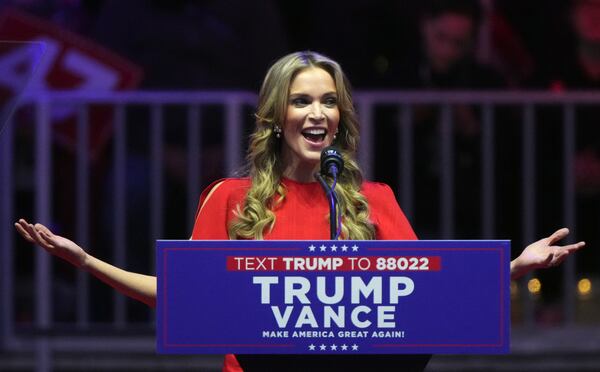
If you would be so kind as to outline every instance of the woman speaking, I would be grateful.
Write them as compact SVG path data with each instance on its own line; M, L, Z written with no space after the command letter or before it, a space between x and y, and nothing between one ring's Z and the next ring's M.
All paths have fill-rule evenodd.
M337 212L342 216L340 238L350 240L409 240L417 238L389 187L384 184L364 181L355 157L359 139L358 123L347 80L338 63L322 55L312 52L297 52L283 57L270 68L261 87L256 114L256 128L250 138L245 178L230 178L215 182L202 192L191 239L294 239L329 240L329 212L328 201L314 175L319 170L321 150L333 144L339 149L345 165L335 185L339 207ZM426 355L356 355L352 356L322 355L314 356L292 355L226 355L224 371L283 371L298 370L359 371L371 369L375 366L382 371L423 370L430 357ZM87 271L124 294L154 307L156 299L156 277L129 272L115 267L92 256L72 241L54 234L42 224L31 224L21 218L15 225L20 234L29 241ZM571 253L584 246L584 242L563 246L554 245L569 233L564 227L553 234L530 245L511 264L511 277L516 278L534 269L557 266Z

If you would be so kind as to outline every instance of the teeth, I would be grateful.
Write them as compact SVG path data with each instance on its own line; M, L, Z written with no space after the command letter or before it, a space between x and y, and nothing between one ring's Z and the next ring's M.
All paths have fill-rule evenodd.
M303 133L314 135L323 135L326 133L325 129L321 128L309 128L311 129L304 130Z

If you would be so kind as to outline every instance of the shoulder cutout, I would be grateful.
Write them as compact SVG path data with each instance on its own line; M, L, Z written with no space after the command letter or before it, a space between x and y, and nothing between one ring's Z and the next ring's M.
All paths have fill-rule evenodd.
M203 202L200 207L198 213L202 211L202 209L206 204L212 195L225 181L226 180L221 180L212 187L204 199Z

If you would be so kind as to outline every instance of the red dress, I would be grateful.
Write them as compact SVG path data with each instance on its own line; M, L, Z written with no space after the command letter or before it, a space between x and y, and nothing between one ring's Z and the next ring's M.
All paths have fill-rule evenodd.
M316 182L301 183L283 177L282 182L287 191L283 202L275 208L276 221L272 231L265 233L264 238L270 240L329 240L328 203L320 184ZM227 224L235 217L233 213L238 205L242 208L246 194L251 184L250 178L228 179L216 181L204 190L201 196L191 240L228 240ZM405 216L401 210L390 187L382 183L364 182L360 192L365 196L369 205L370 220L375 226L376 240L413 240L417 238ZM224 372L243 371L233 354L228 354L225 358ZM207 199L208 195L215 185L221 183Z

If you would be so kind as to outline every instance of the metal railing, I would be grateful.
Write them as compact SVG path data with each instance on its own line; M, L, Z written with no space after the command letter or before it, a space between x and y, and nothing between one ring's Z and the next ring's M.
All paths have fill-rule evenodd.
M51 225L56 207L52 202L53 182L59 171L53 166L52 133L52 114L55 107L67 105L76 111L75 179L63 181L75 183L75 241L85 247L90 244L90 180L89 139L90 107L94 105L112 106L112 154L114 174L112 208L112 264L126 268L127 215L136 211L126 210L127 146L128 106L144 106L150 111L147 134L149 142L150 216L138 216L149 220L150 241L164 237L165 209L169 196L165 194L164 150L165 108L175 104L187 112L184 135L187 161L187 213L179 219L191 231L203 172L195 160L203 155L202 128L219 126L224 134L222 144L226 176L241 165L245 149L244 131L252 117L243 113L256 105L256 95L245 92L138 92L99 94L82 94L58 92L25 98L18 111L31 113L33 163L28 164L15 158L17 122L21 116L15 115L0 138L0 224L2 228L0 259L0 339L5 350L32 350L29 334L22 334L15 318L15 258L16 234L11 231L13 221L25 212L15 202L14 194L30 186L34 199L33 220ZM519 114L522 124L520 129L522 218L522 241L531 242L542 236L536 229L536 195L539 186L536 182L536 108L547 105L559 106L562 112L562 189L563 225L576 229L576 210L573 160L576 150L576 105L600 105L600 94L595 92L566 93L486 92L398 92L360 91L354 96L361 123L361 139L359 159L368 180L376 177L373 164L380 159L374 145L376 134L375 114L383 104L397 109L393 124L397 125L398 165L396 172L400 175L397 191L401 206L409 218L419 206L415 199L414 166L415 135L414 109L421 104L439 108L439 239L451 239L455 236L456 188L461 180L455 177L454 109L456 105L476 106L480 113L481 199L472 201L480 204L481 232L472 232L479 238L512 238L496 235L496 147L516 144L497 144L495 130L504 123L498 123L495 114L499 107L510 105ZM40 365L50 365L53 350L96 350L104 347L97 334L80 332L73 336L60 337L61 327L53 319L52 268L50 255L36 249L33 265L35 295L33 303L35 349ZM97 328L90 318L90 282L87 274L78 272L76 283L76 322L72 325L79 332ZM573 325L575 317L576 258L570 258L562 265L564 294L562 301L565 326ZM118 345L120 350L152 350L152 336L119 337L109 334L111 347ZM125 297L115 294L112 304L113 320L108 329L140 329L127 320ZM524 295L518 300L524 309L524 326L533 326L535 322L532 296ZM223 123L203 122L202 115L205 106L219 106L223 113ZM16 173L28 172L15 166L31 167L33 178L30 183L16 183ZM154 258L154 246L148 246L147 253ZM151 320L144 329L151 331L153 326ZM153 272L153 260L147 271Z

